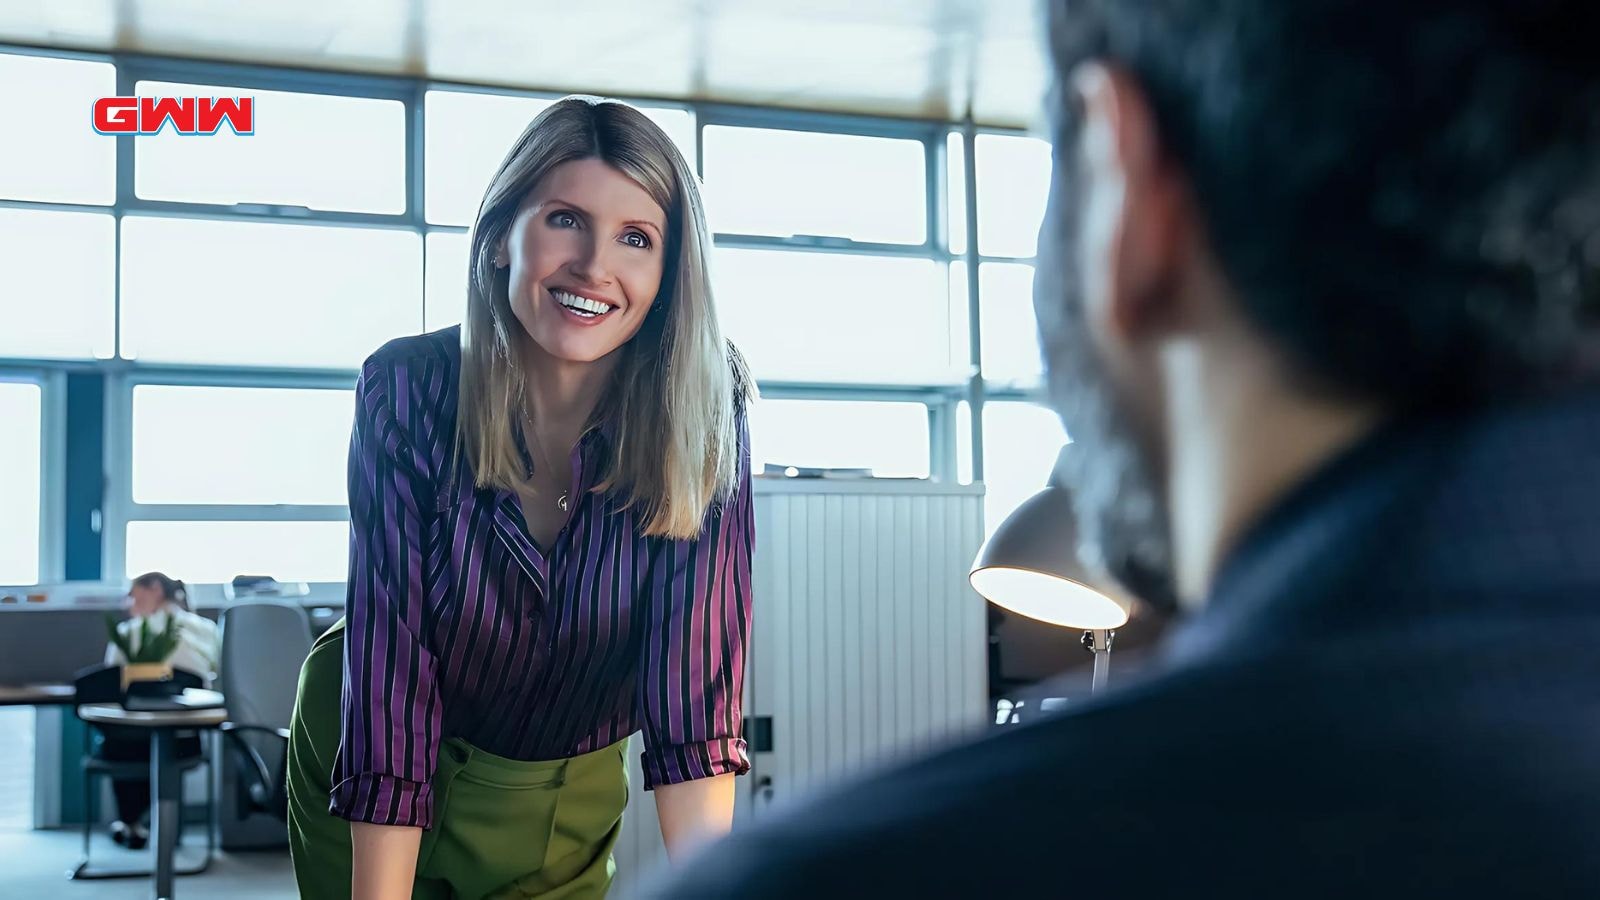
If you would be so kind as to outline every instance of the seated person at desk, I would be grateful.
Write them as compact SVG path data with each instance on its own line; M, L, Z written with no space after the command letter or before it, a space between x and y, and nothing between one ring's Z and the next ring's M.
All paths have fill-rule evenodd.
M168 660L173 669L194 673L208 686L215 675L220 649L220 633L216 624L189 610L185 584L159 572L150 572L135 579L129 593L129 618L118 625L118 632L137 649L142 621L148 621L151 633L162 633L170 616L178 621L178 645ZM149 838L147 829L141 822L150 806L150 790L147 778L113 780L118 819L111 825L112 840L136 850L144 846ZM145 729L100 725L103 740L96 753L103 759L122 762L148 761L150 752L149 735ZM180 732L176 748L180 760L200 756L201 750L198 734ZM115 644L107 646L106 664L125 665L126 657Z

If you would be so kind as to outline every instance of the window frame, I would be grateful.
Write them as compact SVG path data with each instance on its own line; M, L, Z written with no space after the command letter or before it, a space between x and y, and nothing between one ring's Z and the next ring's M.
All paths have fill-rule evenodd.
M124 569L127 522L139 520L203 519L318 520L348 518L345 506L201 506L134 503L131 496L132 387L143 383L212 386L349 387L354 383L354 370L154 364L122 359L121 230L123 215L148 215L243 221L278 221L408 229L416 233L422 250L421 319L426 325L428 234L469 232L467 227L425 221L425 95L432 90L550 99L560 94L411 77L193 60L136 53L90 53L0 44L0 52L110 62L116 67L118 93L131 94L136 83L144 80L225 85L248 90L281 90L401 101L405 110L405 208L401 214L311 210L267 204L222 205L143 199L134 196L135 140L117 141L115 202L111 206L0 200L5 207L111 213L117 232L113 310L116 326L112 360L0 359L0 372L27 371L46 381L46 460L41 548L41 578L63 571L64 449L65 445L64 380L67 371L97 371L105 378L105 469L108 479L101 526L103 572L119 579ZM723 126L834 133L921 141L924 151L926 237L922 245L886 244L823 236L771 236L718 232L712 236L715 247L932 259L948 275L950 262L967 263L966 360L953 366L950 379L937 383L884 384L762 380L761 393L777 399L914 401L927 405L931 479L957 481L957 406L970 403L974 423L981 423L984 400L1040 402L1044 397L1043 386L987 382L982 350L982 293L978 283L982 263L1036 264L1036 257L1006 257L979 253L975 142L978 134L1027 135L1024 130L981 127L970 121L909 119L656 98L623 98L646 106L682 109L694 115L694 170L704 178L704 127ZM962 253L949 250L950 188L963 193L968 240ZM974 427L970 437L973 482L983 481L984 428ZM967 162L952 187L947 142L958 135Z
M119 581L125 577L128 524L139 521L349 521L348 504L211 504L141 503L134 500L132 490L133 394L136 387L145 385L238 388L294 388L354 390L355 374L338 370L274 370L247 373L221 367L129 367L107 379L104 462L108 488L103 499L102 568L106 578Z

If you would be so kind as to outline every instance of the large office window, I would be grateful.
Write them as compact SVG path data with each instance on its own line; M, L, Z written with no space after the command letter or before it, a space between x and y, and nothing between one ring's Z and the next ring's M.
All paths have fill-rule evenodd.
M42 459L43 425L43 399L40 385L27 382L0 380L0 422L5 423L5 439L0 441L0 508L6 512L0 519L0 584L24 585L37 583L40 578L43 473Z
M28 55L0 54L0 96L4 96L8 123L0 143L0 199L82 204L111 204L115 196L115 142L95 133L89 126L89 113L95 99L116 94L116 72L111 63Z
M875 477L922 478L929 477L928 412L925 404L907 402L767 399L753 406L750 419L753 470L760 472L767 465L870 469Z
M254 221L126 216L122 228L122 356L152 362L219 365L353 369L385 340L422 330L422 241L409 229Z
M342 581L347 552L346 461L355 405L353 391L322 376L323 386L251 386L249 377L234 377L235 384L207 384L205 374L185 376L187 383L135 383L118 392L117 401L127 396L128 430L113 435L117 487L109 501L121 527L123 574L128 577L156 569L193 582L227 581L238 575L271 575L281 580Z
M946 279L936 261L926 258L719 248L714 259L716 297L728 336L746 351L758 378L785 381L838 382L926 382L951 380L957 367L950 357L951 307Z
M192 583L224 583L239 575L270 575L281 581L342 582L347 576L349 527L342 521L132 521L127 524L125 577L133 578L147 571L159 570Z
M252 96L259 127L252 134L240 136L226 126L203 139L166 129L161 134L140 138L135 153L134 188L139 198L225 205L252 203L330 210L396 214L405 212L405 109L399 101L256 89L247 91L231 86L141 81L135 87L138 96Z
M704 131L705 176L710 223L716 231L782 237L798 235L835 236L861 242L920 244L926 239L924 147L919 141L854 135L708 125Z
M1051 409L1031 402L990 401L983 408L985 480L987 491L985 502L986 531L991 532L1026 499L1045 487L1058 456L1067 439L1057 414ZM959 464L965 478L970 478L970 410L964 402L958 416L958 448Z
M108 359L114 354L115 221L109 213L0 207L0 356L42 359Z
M162 567L193 581L260 573L299 579L342 578L346 548L343 470L355 369L366 355L393 337L455 325L466 313L468 233L488 181L520 133L555 97L387 78L141 58L124 61L0 53L0 85L40 127L28 141L0 141L0 355L47 369L103 360L109 409L108 576ZM767 396L751 417L756 464L866 468L889 477L970 478L975 435L957 410L981 378L989 400L981 418L991 523L1044 478L1062 437L1052 415L1039 408L1040 368L1031 308L1035 235L1048 181L1049 147L1033 137L985 130L970 139L951 124L654 102L641 105L701 175L715 245L710 268L725 333L744 350ZM256 133L141 137L119 161L117 140L82 126L92 99L117 93L119 82L143 95L255 96ZM976 210L977 303L969 303L967 211ZM6 457L6 487L44 474L14 467ZM980 368L968 342L974 325L982 327ZM965 190L970 162L977 190Z
M132 391L132 500L141 504L343 505L346 501L346 456L354 408L352 390L168 385L138 385Z

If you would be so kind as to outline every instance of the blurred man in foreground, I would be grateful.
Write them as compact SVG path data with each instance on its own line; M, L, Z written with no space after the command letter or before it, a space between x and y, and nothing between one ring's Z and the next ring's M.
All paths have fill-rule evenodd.
M1078 447L1075 486L1086 558L1151 597L1174 596L1191 616L1167 648L1163 673L1066 714L850 786L710 851L665 897L1312 896L1590 896L1600 884L1600 254L1600 61L1589 0L1352 3L1321 0L1075 0L1047 5L1055 85L1049 107L1057 160L1035 298L1053 400Z

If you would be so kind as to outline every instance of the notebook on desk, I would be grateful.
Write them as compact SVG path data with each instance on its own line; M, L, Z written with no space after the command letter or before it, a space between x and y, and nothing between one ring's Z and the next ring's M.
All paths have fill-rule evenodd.
M186 688L180 693L168 695L146 695L130 694L122 701L122 707L130 711L143 711L147 712L160 711L211 709L224 707L224 697L220 692L202 689Z

